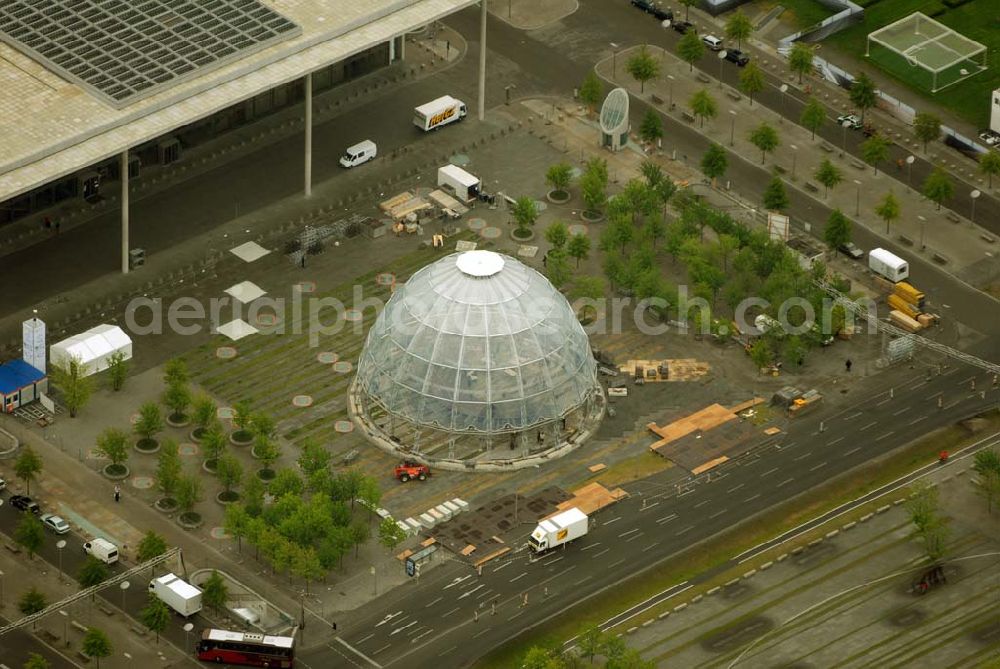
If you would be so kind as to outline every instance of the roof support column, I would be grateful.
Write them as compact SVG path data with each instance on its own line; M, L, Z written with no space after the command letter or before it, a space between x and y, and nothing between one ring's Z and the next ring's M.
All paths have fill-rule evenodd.
M312 163L312 132L313 128L312 111L312 72L305 75L304 87L305 91L305 119L304 123L305 127L304 166L305 196L307 198L311 197Z
M487 16L487 0L481 0L480 43L479 72L478 107L478 119L483 122L485 115L485 81L486 59L486 38Z
M129 211L130 207L129 202L129 155L128 148L120 154L121 209L121 272L126 275L129 271Z

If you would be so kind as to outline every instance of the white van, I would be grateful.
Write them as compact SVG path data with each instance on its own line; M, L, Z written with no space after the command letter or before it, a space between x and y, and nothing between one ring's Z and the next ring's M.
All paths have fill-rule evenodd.
M339 162L342 167L349 168L362 164L376 157L377 153L377 148L375 143L370 140L365 140L346 149L345 154L341 157Z
M701 38L703 42L711 51L721 51L723 48L723 40L712 35L706 35Z
M110 542L102 538L96 538L83 545L84 552L107 564L112 564L118 561L119 554L116 546Z

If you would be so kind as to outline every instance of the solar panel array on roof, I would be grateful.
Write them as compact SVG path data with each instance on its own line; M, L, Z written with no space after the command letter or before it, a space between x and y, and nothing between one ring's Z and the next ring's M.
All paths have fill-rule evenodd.
M4 0L0 5L0 39L33 58L38 59L97 94L116 107L123 107L192 76L200 76L209 70L301 33L299 26L255 0Z

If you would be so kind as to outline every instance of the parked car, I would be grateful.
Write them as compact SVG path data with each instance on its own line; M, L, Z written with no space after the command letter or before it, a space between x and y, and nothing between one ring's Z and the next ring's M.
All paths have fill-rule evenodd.
M673 23L671 27L676 31L681 34L686 34L690 30L694 28L693 24L687 21L678 21Z
M725 58L729 61L735 63L737 66L742 67L746 66L750 61L750 56L746 54L738 49L727 49Z
M863 125L859 117L853 114L849 114L847 115L840 115L837 119L837 123L842 126L846 126L852 129L861 129Z
M865 252L852 242L848 242L839 246L838 249L840 252L854 260L859 260L865 257Z
M702 35L702 41L709 50L716 52L723 50L723 40L713 35Z
M10 504L17 509L24 512L30 512L36 515L41 513L39 505L29 497L24 495L13 495L10 499Z
M664 7L654 0L631 0L631 4L635 7L644 11L652 15L658 20L671 20L673 16L672 10Z
M46 513L41 516L41 522L48 528L57 534L65 534L69 532L71 528L67 522L58 515L50 514Z

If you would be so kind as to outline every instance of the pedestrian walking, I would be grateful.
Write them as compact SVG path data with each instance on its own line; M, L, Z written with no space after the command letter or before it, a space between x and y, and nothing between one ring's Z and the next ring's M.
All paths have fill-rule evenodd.
M46 231L51 231L52 227L52 222L50 218L51 217L46 216L43 220L43 224Z
M521 607L526 607L528 603L528 594L526 591L523 595Z
M547 267L547 252L543 257L542 259L543 267Z
M300 261L301 268L305 268L306 266L306 253L304 252L303 251Z
M121 493L120 491L120 487L116 485L114 491L114 498L115 502L119 502L120 500Z
M496 600L495 600L491 602L491 615L494 616L496 615Z
M57 220L54 225L55 227L55 233L58 237L60 230L60 224Z
M543 596L547 598L549 594L547 586L545 588L544 586Z
M474 610L474 622L477 623L479 618L478 609Z
M851 372L852 365L852 361L848 358L845 363L845 367L847 372Z

